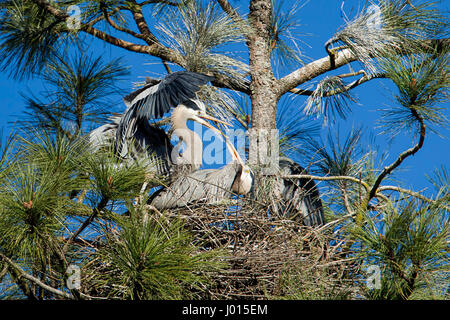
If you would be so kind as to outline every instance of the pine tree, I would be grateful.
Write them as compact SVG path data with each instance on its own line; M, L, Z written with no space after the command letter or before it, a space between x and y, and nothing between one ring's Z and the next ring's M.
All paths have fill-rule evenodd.
M212 107L213 114L247 130L280 129L280 153L306 161L310 173L288 178L309 178L319 181L328 222L317 229L307 229L276 217L260 219L275 201L272 195L249 200L241 208L247 224L232 224L235 230L247 228L242 234L270 252L264 261L274 269L266 268L256 259L239 270L258 266L261 273L251 297L278 298L355 298L380 299L448 298L449 182L447 169L443 167L429 178L436 191L431 195L399 184L386 184L408 159L421 151L429 135L437 134L448 125L444 103L448 101L448 22L432 1L381 0L366 3L352 19L345 16L344 24L324 45L325 57L307 63L292 34L298 31L297 19L304 13L298 5L286 9L282 0L250 0L239 8L227 0L196 1L76 0L55 2L46 0L5 0L0 5L0 67L14 78L39 77L49 85L47 92L24 95L27 111L19 123L23 130L14 133L1 148L0 171L0 280L10 284L4 296L34 299L90 299L94 298L161 299L233 297L224 289L248 287L245 276L228 281L222 269L231 267L224 258L255 247L236 247L238 236L231 242L217 222L194 220L194 227L176 218L177 212L157 212L137 201L146 175L142 164L118 165L113 149L90 152L82 135L106 120L105 99L122 92L117 82L128 73L119 60L105 62L84 52L84 40L93 38L123 49L126 54L144 54L160 62L168 73L181 69L214 75L212 86L203 89L200 94ZM353 89L377 79L392 83L397 90L378 120L383 135L393 138L400 133L410 134L412 143L390 163L366 141L362 129L355 129L344 139L337 128L323 141L317 137L319 120L331 127L350 113L357 100ZM82 287L67 286L71 275L66 272L71 265L82 266ZM291 253L266 243L266 236L284 246L293 243ZM370 270L380 270L374 286L366 285ZM255 186L263 191L275 177L265 177ZM302 260L282 261L292 253L302 255ZM248 58L233 52L234 45L246 51ZM303 114L295 101L304 98ZM76 53L70 59L62 58L72 51ZM242 260L232 260L241 268Z

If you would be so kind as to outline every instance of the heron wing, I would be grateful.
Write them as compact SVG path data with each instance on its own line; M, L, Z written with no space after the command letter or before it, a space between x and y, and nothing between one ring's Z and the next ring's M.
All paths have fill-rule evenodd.
M144 153L149 165L151 164L154 168L153 171L160 175L164 175L169 173L171 163L170 159L170 155L172 151L172 145L168 136L163 129L150 125L148 121L142 120L140 124L138 124L138 129L134 135L137 152L141 152Z
M169 112L171 107L175 107L180 104L195 97L196 92L199 91L201 85L213 80L214 78L203 74L186 71L180 71L169 74L157 85L150 83L122 98L129 109L135 109L135 114L137 118L161 118L165 113Z
M302 219L304 224L308 226L319 226L324 224L324 215L322 203L318 188L313 180L304 178L298 179L283 179L283 188L282 195L284 202L284 214L287 216L295 216L299 213L301 213L301 217L296 217ZM306 170L289 158L280 158L279 165L280 169L284 174L293 175L307 174Z
M116 147L120 155L123 155L123 146L126 140L134 131L133 126L142 119L148 120L162 117L165 113L169 112L171 107L175 107L184 102L194 98L201 85L213 80L214 78L203 74L186 71L180 71L169 74L157 84L150 83L124 97L123 99L127 107L125 113L120 122L116 137Z
M197 170L186 175L179 176L170 186L161 190L151 197L151 204L161 210L171 208L182 207L188 205L193 205L200 202L203 204L213 204L229 198L232 196L232 185L239 167L236 163L230 163L219 169L209 169Z

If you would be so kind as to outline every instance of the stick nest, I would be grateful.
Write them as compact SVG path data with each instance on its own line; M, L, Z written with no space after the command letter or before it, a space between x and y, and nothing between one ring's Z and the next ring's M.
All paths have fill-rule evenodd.
M203 206L174 209L164 213L165 217L182 219L186 227L194 234L195 242L205 250L224 249L225 254L223 258L227 266L225 270L211 274L213 284L200 293L202 299L308 299L347 298L356 294L357 289L347 276L359 270L345 246L345 240L339 241L331 230L324 228L315 228L307 227L298 222L281 217L270 216L266 207L240 200L233 207L229 204Z

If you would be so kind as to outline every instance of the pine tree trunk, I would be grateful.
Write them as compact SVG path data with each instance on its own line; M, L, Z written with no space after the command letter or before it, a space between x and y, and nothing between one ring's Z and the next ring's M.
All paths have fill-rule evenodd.
M274 85L275 81L271 67L270 52L270 34L271 0L254 0L250 2L250 10L249 17L252 28L252 32L248 38L249 58L249 64L251 76L250 95L252 106L252 129L276 129L276 107L278 98L275 92Z
M260 142L261 136L266 137L273 136L273 132L261 132L265 130L276 129L276 114L278 97L275 88L275 80L271 66L270 29L272 6L272 0L252 0L250 3L250 9L249 18L252 29L251 33L248 37L249 59L249 64L251 76L250 92L250 96L252 104L252 121L250 135L254 135L250 139L249 163L258 166L265 166L270 162L271 173L278 168L278 161L270 160L266 148L261 147L266 144Z
M278 168L278 151L274 160L272 156L273 147L268 147L270 138L274 136L274 132L268 131L276 128L276 114L278 97L275 90L276 84L271 65L270 28L272 7L272 0L252 0L250 3L249 21L252 28L252 32L248 37L249 59L250 75L251 73L250 95L252 106L252 119L251 128L249 131L250 138L249 163L253 168L254 176L254 184L253 197L258 201L270 203L273 198L273 174L277 172ZM279 142L276 138L277 147Z

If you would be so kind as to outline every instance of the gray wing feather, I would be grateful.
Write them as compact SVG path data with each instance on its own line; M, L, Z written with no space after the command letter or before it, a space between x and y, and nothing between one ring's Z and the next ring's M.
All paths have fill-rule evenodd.
M201 202L203 204L211 204L219 202L224 199L229 199L232 195L232 186L239 169L239 164L235 163L231 163L220 169L211 169L197 170L187 175L183 175L177 178L169 187L165 188L154 194L150 200L151 204L160 210L172 208L180 207Z
M318 189L314 181L310 179L301 178L303 179L283 179L282 191L283 205L282 211L285 216L294 218L303 221L304 224L308 226L319 226L324 224L324 215L322 203ZM289 158L280 158L279 167L283 174L292 175L307 174L306 170Z
M150 125L147 120L141 120L131 119L132 125L127 128L128 132L125 136L130 136L124 141L122 149L123 153L123 158L130 159L144 159L147 163L156 169L150 170L160 175L168 174L171 165L170 156L173 148L167 135L164 130ZM103 147L107 147L114 142L121 118L121 115L115 115L109 118L110 122L90 132L88 138L91 146L94 152Z
M214 78L206 75L185 71L180 71L168 75L158 84L155 85L149 84L138 90L124 97L125 103L129 105L129 108L136 108L136 114L138 118L144 117L148 119L154 117L159 118L169 111L171 107L175 107L186 100L194 98L201 85L213 80Z

